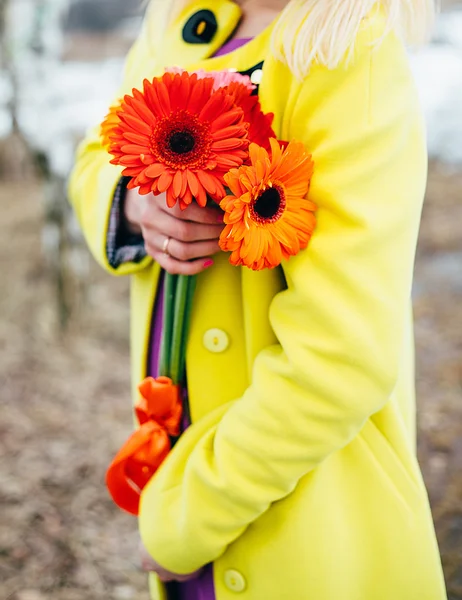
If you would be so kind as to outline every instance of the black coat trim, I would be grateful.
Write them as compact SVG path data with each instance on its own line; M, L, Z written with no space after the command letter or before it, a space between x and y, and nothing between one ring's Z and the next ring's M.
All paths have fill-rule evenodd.
M189 18L183 29L183 39L186 43L193 44L208 44L213 40L218 29L218 23L213 11L203 9L197 12Z
M254 72L258 70L262 70L263 68L264 63L263 61L245 71L240 71L241 74L244 75L251 77ZM258 95L259 91L259 85L257 85L255 89L252 91L252 95Z

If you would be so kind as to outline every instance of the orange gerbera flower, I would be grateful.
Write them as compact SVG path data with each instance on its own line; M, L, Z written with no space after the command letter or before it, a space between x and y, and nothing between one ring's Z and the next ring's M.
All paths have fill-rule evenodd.
M133 89L133 95L127 95L116 114L120 121L110 137L110 153L115 157L111 162L125 167L123 174L132 178L128 188L140 187L140 194L158 194L166 192L168 206L173 207L178 200L182 209L192 202L193 196L200 206L206 206L207 194L218 202L226 195L223 185L225 173L231 168L239 167L248 157L248 125L244 120L243 110L236 105L233 96L224 89L213 90L214 82L213 78L198 79L197 75L185 73L178 74L167 73L151 82L144 80L143 92Z
M117 112L121 106L120 100L118 103L110 107L109 113L106 116L100 127L100 134L102 141L103 147L109 148L111 144L111 140L110 139L113 134L115 128L119 125L120 121Z
M174 385L170 378L160 377L156 379L147 378L140 384L139 388L141 399L135 408L140 426L130 437L120 450L109 467L106 476L106 484L113 499L118 506L134 515L138 514L140 496L141 492L162 463L171 450L171 442L169 436L176 437L180 435L180 423L182 415L182 406L179 387Z
M230 263L237 266L242 265L255 270L277 267L285 259L297 254L301 250L307 247L316 224L314 213L316 206L311 201L306 199L313 171L313 161L302 143L293 141L283 151L276 139L270 139L271 155L264 149L254 144L250 145L250 166L242 166L238 169L232 169L225 177L225 181L232 194L224 198L219 206L225 211L224 220L226 225L220 238L220 246L222 250L231 252Z

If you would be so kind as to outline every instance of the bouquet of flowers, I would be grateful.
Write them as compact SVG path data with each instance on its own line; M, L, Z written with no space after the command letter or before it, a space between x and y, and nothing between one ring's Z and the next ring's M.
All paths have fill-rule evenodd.
M135 89L110 111L101 128L103 143L113 158L112 163L123 167L123 175L130 178L129 189L138 188L140 194L166 194L167 206L172 207L178 203L183 210L193 202L204 208L209 201L219 204L223 212L224 228L220 238L220 249L230 253L230 263L256 270L275 267L307 246L315 227L315 205L306 198L313 172L312 158L301 143L293 141L288 144L277 141L272 125L273 115L264 113L249 77L232 72L187 72L176 69L150 81L145 79L142 90ZM139 385L140 401L135 408L139 427L118 453L107 472L107 485L115 502L130 513L137 515L141 491L166 457L179 434L183 408L181 394L185 379L185 351L195 284L195 276L175 276L165 272L163 326L160 356L160 378L148 378Z

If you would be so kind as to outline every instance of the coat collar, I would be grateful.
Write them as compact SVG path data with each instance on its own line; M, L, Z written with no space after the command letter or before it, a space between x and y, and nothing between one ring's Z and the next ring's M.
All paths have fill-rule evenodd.
M152 11L148 18L151 22L151 35L156 36L156 40L153 40L156 47L156 63L162 69L169 66L183 66L198 63L214 55L232 35L238 25L242 15L240 7L231 0L196 0L188 3L169 25L164 35L159 30L159 24L156 20L156 11Z
M242 16L242 10L233 0L196 0L188 2L187 6L166 27L169 4L164 0L159 3L152 3L145 22L148 52L143 62L134 67L130 87L136 86L146 77L159 76L167 67L180 67L191 71L201 69L209 71L214 70L230 69L251 74L255 70L261 70L261 63L267 57L274 23L244 46L227 55L211 58L233 36Z

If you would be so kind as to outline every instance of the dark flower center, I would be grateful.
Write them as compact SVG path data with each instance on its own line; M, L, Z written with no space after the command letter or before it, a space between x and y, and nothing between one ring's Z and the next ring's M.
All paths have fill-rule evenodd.
M209 161L213 139L210 130L210 123L199 121L199 117L184 110L179 110L159 120L153 129L150 141L150 148L155 160L174 170L190 168L195 169L204 169Z
M254 212L264 219L270 219L276 215L280 207L281 202L281 198L278 190L272 187L264 191L261 195L256 201L254 205Z
M194 149L196 142L195 138L190 132L186 131L178 131L171 134L169 141L169 146L171 151L177 154L185 154L190 152Z
M274 222L280 218L285 210L286 202L284 191L281 187L275 185L275 186L267 188L255 201L251 207L251 213L254 220L261 223Z

